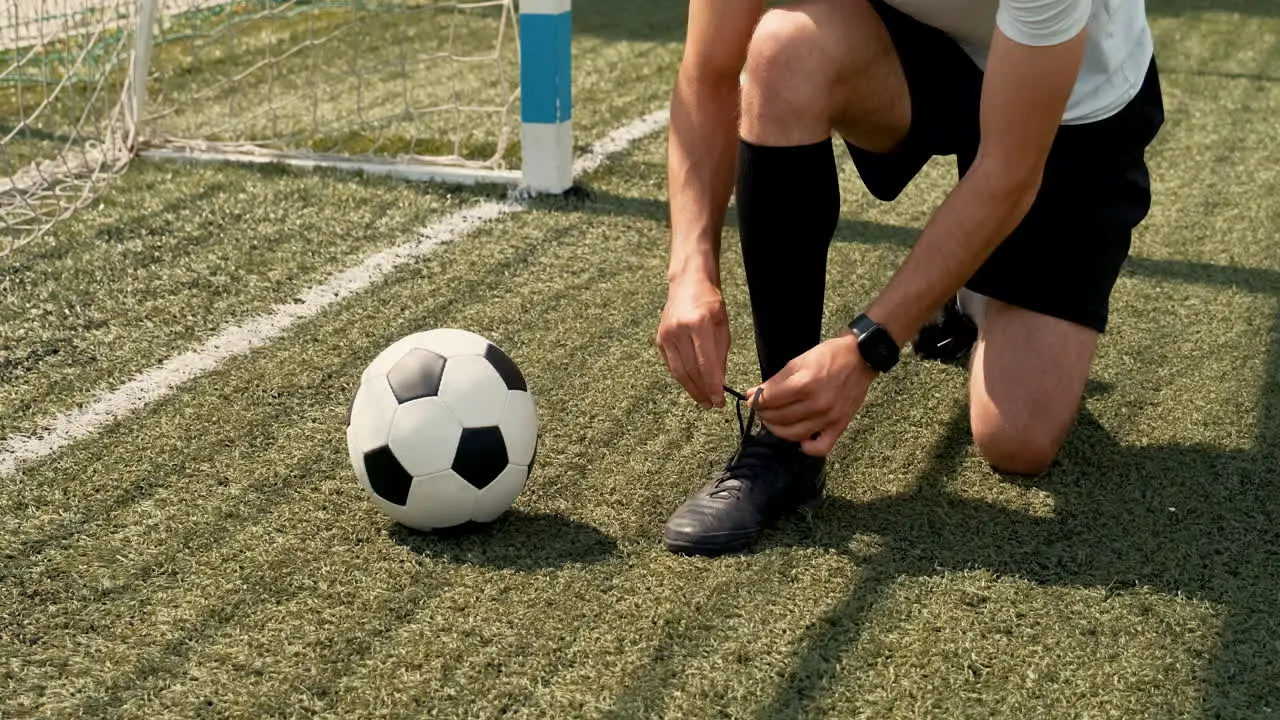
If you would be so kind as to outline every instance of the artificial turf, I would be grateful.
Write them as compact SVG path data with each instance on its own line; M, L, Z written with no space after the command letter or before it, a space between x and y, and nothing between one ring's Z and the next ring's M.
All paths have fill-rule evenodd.
M1017 479L990 472L970 447L962 369L910 360L875 386L867 405L833 455L828 500L817 512L782 523L749 555L712 560L673 557L659 546L661 521L734 447L733 410L699 411L665 374L650 341L664 297L666 226L663 139L653 136L584 181L594 193L585 204L538 201L530 211L491 224L305 323L271 347L232 360L163 401L0 482L0 716L27 717L1271 717L1280 714L1280 202L1280 10L1259 1L1221 5L1151 0L1169 120L1150 157L1156 198L1114 297L1112 326L1102 343L1080 418L1058 464L1041 479ZM262 309L474 196L336 176L137 165L64 234L0 260L5 292L0 321L0 432L23 430L212 331ZM444 325L486 334L519 362L539 403L543 440L530 485L509 515L481 534L443 538L394 527L361 496L342 444L346 404L362 366L399 335ZM828 318L832 330L882 285L955 175L941 159L893 206L872 201L842 159L844 214L830 257ZM642 39L622 40L623 25L579 9L590 58L610 57L578 82L617 99L579 105L595 135L660 103L678 56L679 4L659 3ZM729 382L743 386L755 379L748 307L732 221L725 234L725 289L734 333ZM57 356L20 361L52 338L65 338ZM608 76L604 67L636 57L644 71Z

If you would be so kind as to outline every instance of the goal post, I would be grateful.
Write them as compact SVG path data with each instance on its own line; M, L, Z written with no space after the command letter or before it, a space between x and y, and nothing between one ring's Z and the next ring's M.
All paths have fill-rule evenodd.
M571 18L570 0L520 0L520 66L522 159L523 181L530 190L555 193L568 189L572 183L573 140L572 131Z
M128 146L132 150L136 149L138 128L145 106L147 83L147 76L150 66L150 54L153 42L158 0L139 0L138 5L133 55L130 59L129 74L129 83L126 88L126 126L130 131L126 141Z

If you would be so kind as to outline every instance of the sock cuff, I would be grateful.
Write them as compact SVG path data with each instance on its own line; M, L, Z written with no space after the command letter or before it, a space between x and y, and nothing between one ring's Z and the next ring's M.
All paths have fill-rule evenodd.
M811 144L782 146L772 145L763 145L750 142L739 137L740 153L746 153L766 159L779 158L784 158L788 156L811 155L822 153L830 153L834 161L834 151L831 137Z
M745 145L755 148L772 148L776 149L797 148L826 146L833 143L833 137L827 137L812 143L796 145L771 145L760 143L755 143L739 136L739 142Z
M772 146L760 145L739 139L737 190L740 202L744 193L770 198L765 204L775 204L775 213L780 212L785 218L790 215L788 206L795 198L808 195L823 198L819 207L833 206L838 214L839 192L833 143L830 138L816 143L791 146Z

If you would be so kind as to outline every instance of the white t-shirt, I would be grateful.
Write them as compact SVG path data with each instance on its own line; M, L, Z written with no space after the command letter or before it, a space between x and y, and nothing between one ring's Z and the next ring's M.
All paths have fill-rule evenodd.
M1153 43L1143 0L886 0L889 4L922 22L942 30L955 40L979 66L985 69L989 47L996 25L1013 40L1023 44L1041 46L1058 44L1074 37L1083 28L1087 29L1085 54L1078 77L1063 118L1063 124L1078 124L1100 120L1120 110L1139 91L1153 53Z

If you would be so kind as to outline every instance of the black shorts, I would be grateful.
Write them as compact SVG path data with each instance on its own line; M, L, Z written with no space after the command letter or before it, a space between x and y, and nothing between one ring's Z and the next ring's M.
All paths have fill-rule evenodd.
M1107 323L1111 291L1129 252L1132 229L1146 216L1151 203L1150 178L1143 155L1164 121L1163 100L1154 57L1138 94L1121 111L1095 123L1061 126L1050 151L1039 192L1028 214L965 284L970 290L1007 303L1104 331ZM934 155L955 155L961 177L974 161L978 147L982 71L962 49L944 33L876 0L870 0L884 21L903 66L912 105L912 123L904 142L892 153L872 153L847 143L860 177L872 195L885 202L895 199Z

